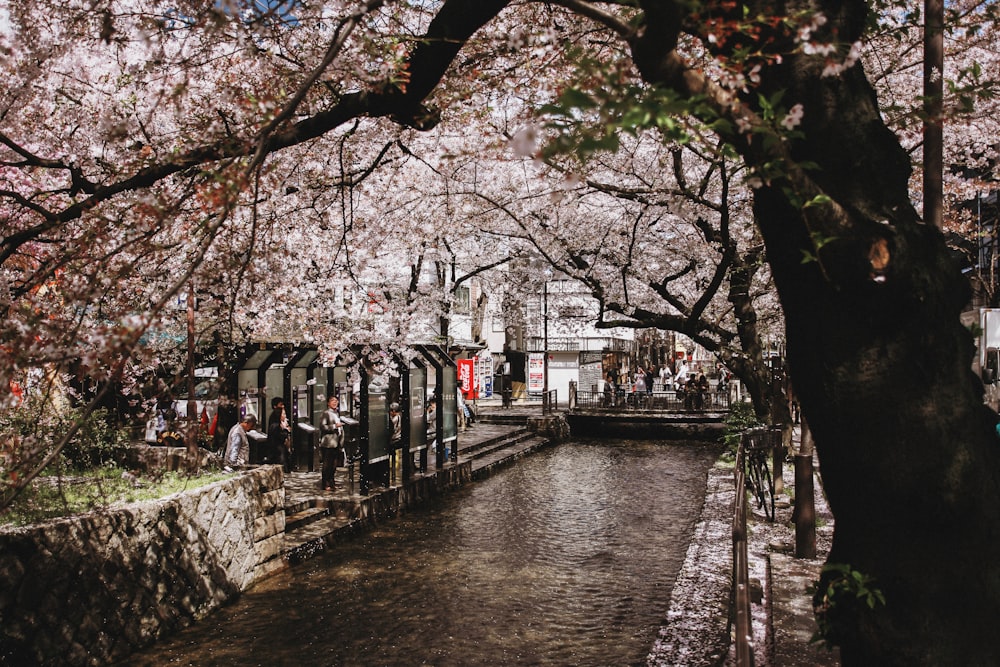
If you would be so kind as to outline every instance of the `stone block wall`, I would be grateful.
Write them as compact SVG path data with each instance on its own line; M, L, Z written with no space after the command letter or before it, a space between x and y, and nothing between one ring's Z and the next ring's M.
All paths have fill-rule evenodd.
M285 566L281 556L285 523L282 471L279 466L265 466L208 486L160 499L23 528L0 531L0 665L98 665L115 661L204 616L263 577Z
M145 444L132 445L128 453L127 464L129 468L144 471L179 471L187 469L189 463L187 450L183 447L150 446ZM210 468L221 469L223 464L220 456L204 449L199 449L198 458L198 466L202 469Z
M527 423L528 429L535 433L546 437L555 441L564 441L570 437L570 427L565 415L559 414L537 417L532 416L528 418Z

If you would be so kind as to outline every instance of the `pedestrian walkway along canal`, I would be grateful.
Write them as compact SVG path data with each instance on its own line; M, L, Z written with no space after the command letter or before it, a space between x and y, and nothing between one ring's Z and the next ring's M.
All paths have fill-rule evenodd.
M639 441L573 441L540 451L491 477L430 502L264 582L213 615L127 661L134 665L434 665L438 667L481 665L643 665L667 612L671 588L682 564L705 494L706 474L719 452L715 446Z

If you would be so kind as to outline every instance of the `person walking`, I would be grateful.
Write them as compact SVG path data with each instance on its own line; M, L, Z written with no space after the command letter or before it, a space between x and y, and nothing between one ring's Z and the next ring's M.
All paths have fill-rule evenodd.
M669 391L673 389L673 380L672 373L668 365L664 364L660 370L660 376L664 391Z
M397 473L397 465L403 467L402 450L402 417L399 402L392 402L389 407L389 413L388 417L390 430L390 441L389 446L392 475L394 481Z
M710 382L700 366L698 369L698 374L694 381L696 384L696 391L695 408L698 410L703 410L706 406L706 400L709 396L710 386Z
M389 417L391 429L390 444L392 449L402 448L402 417L399 403L394 402L390 405L389 412Z
M247 434L256 426L257 420L253 414L247 414L241 421L230 429L227 439L227 447L224 462L224 471L232 473L235 469L246 465L249 458L249 440Z
M436 455L437 439L437 423L436 398L431 398L428 402L426 408L426 439L429 452Z
M620 374L618 368L614 366L609 368L607 375L608 382L611 386L612 394L612 404L613 406L618 404L620 398L619 391L619 384Z
M335 490L335 474L343 448L344 435L343 424L338 411L339 401L336 396L331 396L328 400L321 423L321 438L320 443L322 463L321 468L321 479L320 486L323 490L330 491Z
M290 439L291 433L286 414L283 399L275 396L272 400L272 412L268 420L267 440L269 452L268 457L270 463L281 465L285 473L290 473Z
M637 367L635 376L633 401L636 408L643 407L642 404L646 397L646 383L652 381L651 377L647 378L645 371L641 367Z

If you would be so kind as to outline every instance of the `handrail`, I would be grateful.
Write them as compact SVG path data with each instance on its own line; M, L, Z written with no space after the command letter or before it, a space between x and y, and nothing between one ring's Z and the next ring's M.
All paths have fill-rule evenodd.
M732 528L733 556L733 577L731 597L733 623L735 627L735 663L737 667L750 667L754 665L748 556L747 547L747 512L745 450L744 445L745 439L741 438L738 448L734 479L736 488Z

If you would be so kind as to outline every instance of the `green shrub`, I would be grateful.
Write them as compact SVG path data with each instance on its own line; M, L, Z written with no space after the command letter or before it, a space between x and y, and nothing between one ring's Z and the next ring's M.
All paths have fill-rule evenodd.
M102 409L94 412L84 421L72 440L63 448L62 457L66 465L72 469L81 470L108 465L124 465L129 447L128 430L114 424L109 412Z
M82 419L83 410L78 408L60 408L44 398L26 395L23 401L16 406L0 411L0 471L4 484L12 483L36 468L52 453L53 449L76 422ZM111 464L123 464L129 445L128 430L116 426L108 410L96 410L86 419L53 463L59 467L80 470Z
M764 425L757 417L751 403L745 400L732 404L725 421L725 429L722 440L731 456L735 457L742 433L746 430Z
M115 468L103 467L93 469L80 475L44 475L37 478L17 496L13 503L0 514L0 525L22 526L121 504L164 497L171 494L195 488L230 477L227 473L202 471L194 477L182 472L162 472L144 475Z
M853 631L858 615L875 613L879 607L886 605L885 594L877 587L875 578L854 569L849 564L829 563L822 568L820 579L814 582L807 590L813 597L814 612L818 628L811 641L822 644L829 649L844 645Z

